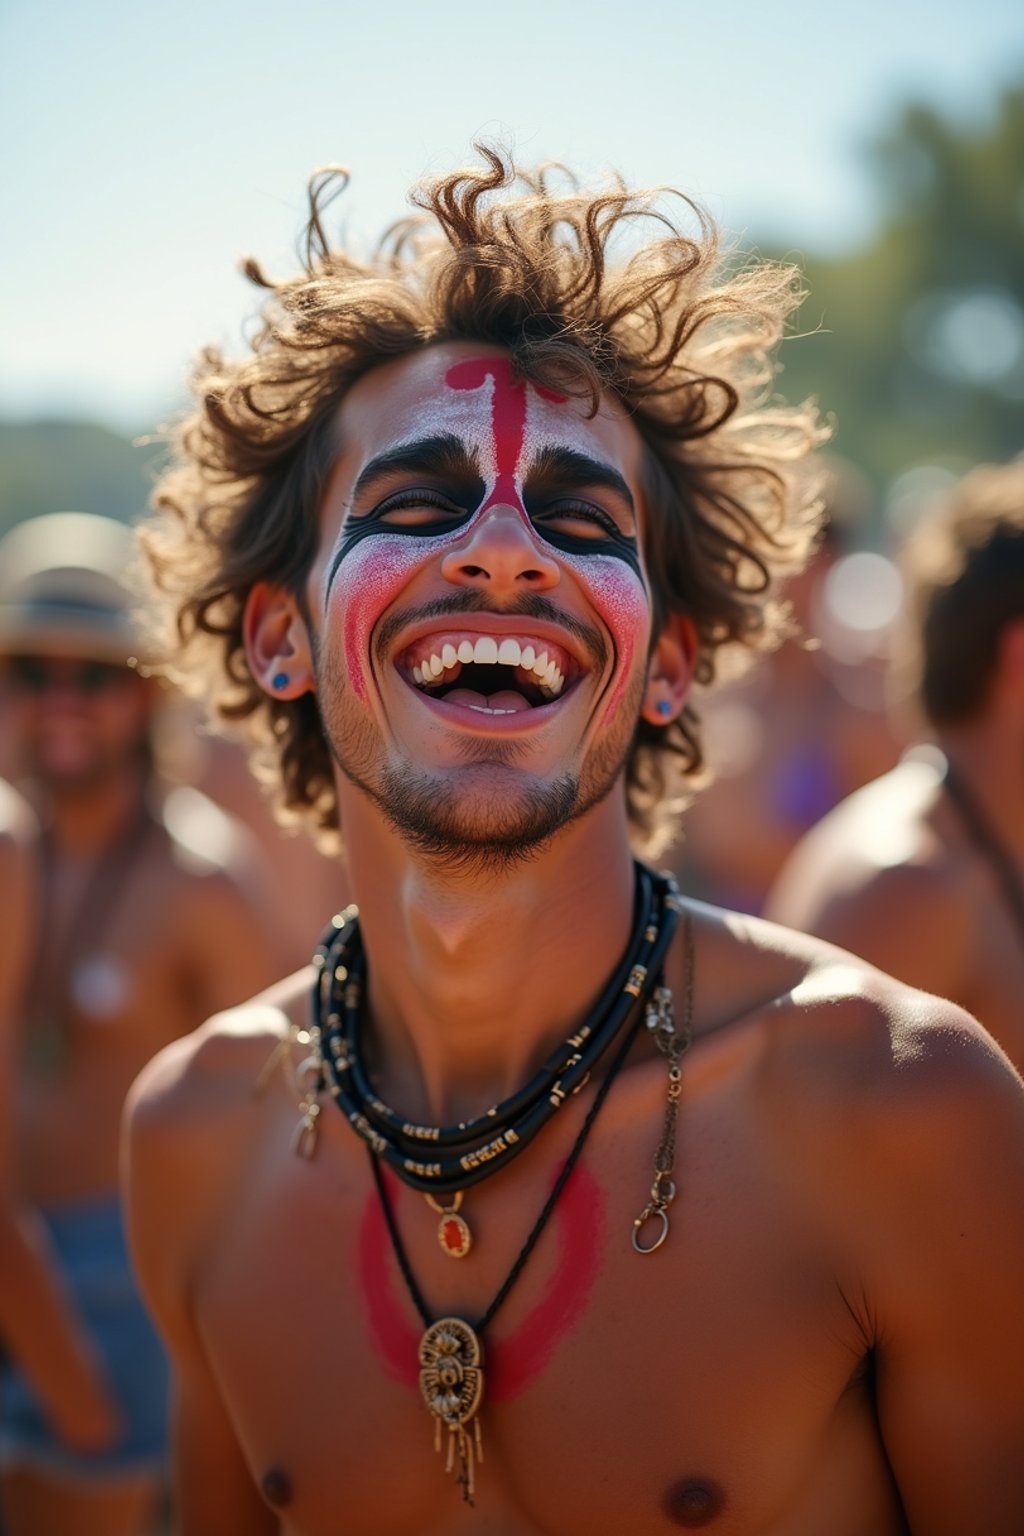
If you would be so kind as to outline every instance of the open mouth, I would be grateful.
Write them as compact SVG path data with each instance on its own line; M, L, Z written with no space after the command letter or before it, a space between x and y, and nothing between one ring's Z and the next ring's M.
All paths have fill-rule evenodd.
M516 637L456 631L428 635L410 645L398 658L398 668L416 689L431 697L490 714L511 714L539 707L559 699L580 674L579 664L565 649L551 641L527 635Z

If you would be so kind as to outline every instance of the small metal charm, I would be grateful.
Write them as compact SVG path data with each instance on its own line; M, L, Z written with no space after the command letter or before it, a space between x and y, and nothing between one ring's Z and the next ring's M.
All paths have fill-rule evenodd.
M423 1335L419 1346L420 1386L423 1399L435 1422L435 1450L441 1453L444 1428L448 1430L446 1472L455 1472L465 1502L473 1506L475 1490L475 1465L483 1460L482 1437L477 1416L483 1397L482 1345L473 1328L461 1319L448 1316L433 1323Z
M634 1220L631 1238L635 1252L646 1255L657 1251L668 1238L670 1226L668 1210L677 1193L674 1177L676 1121L682 1084L681 1060L690 1042L689 1020L693 1001L687 997L687 1025L681 1033L676 1031L671 990L662 985L656 988L647 1006L645 1021L658 1049L668 1060L668 1082L662 1135L655 1156L655 1172L648 1203ZM641 1232L651 1221L659 1223L653 1241L641 1242ZM687 921L688 970L692 976L692 956L689 952L691 937Z
M311 1032L309 1039L313 1049L296 1070L296 1076L300 1085L306 1080L304 1095L300 1104L300 1120L294 1131L291 1142L292 1150L305 1159L311 1159L316 1149L321 1108L317 1098L325 1086L319 1036L314 1037Z

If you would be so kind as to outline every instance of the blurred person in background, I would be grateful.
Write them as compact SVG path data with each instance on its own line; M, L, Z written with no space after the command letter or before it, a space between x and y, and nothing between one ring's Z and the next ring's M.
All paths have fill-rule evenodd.
M766 906L769 917L832 941L912 985L961 1003L989 1029L1020 1070L1024 1070L1024 660L1024 462L977 467L910 535L904 554L907 615L895 676L917 707L925 741L907 753L898 766L845 801L806 836L784 868Z
M836 621L828 606L829 579L867 521L870 487L853 465L831 454L820 465L826 515L819 543L811 560L783 589L792 609L793 634L740 681L714 690L703 711L710 782L687 815L683 840L670 859L687 890L714 904L758 914L774 880L802 835L848 794L895 764L899 752L885 712L883 672L876 657L840 655Z
M241 822L259 847L262 865L273 872L273 917L277 948L284 970L294 970L309 962L312 950L311 938L321 930L324 913L342 910L349 902L348 883L342 860L326 856L297 825L283 825L274 812L271 800L252 771L242 744L200 724L190 717L195 728L189 733L184 785L175 799L206 797L212 805L229 809L231 816Z
M26 1313L4 1318L12 1356L0 1375L0 1481L5 1529L12 1536L135 1536L149 1528L164 1467L167 1383L163 1354L131 1280L117 1197L119 1119L128 1084L157 1049L249 992L254 976L269 979L280 963L263 914L224 859L226 818L211 805L204 823L161 802L152 739L163 689L133 665L141 650L126 578L133 550L131 532L111 519L67 512L23 522L0 541L0 721L38 825L21 836L20 857L28 878L0 886L0 926L12 944L9 1014L17 1035L18 1060L8 1136L12 1198L37 1212L48 1242L35 1250L47 1270L35 1296L21 1296ZM17 1342L36 1333L46 1307L62 1310L54 1338L83 1339L77 1403L71 1373L63 1402L48 1375Z
M30 1381L61 1441L85 1453L103 1449L115 1431L115 1419L94 1345L80 1320L68 1306L45 1224L15 1189L12 1162L16 1057L16 1027L35 916L37 870L34 852L39 828L29 804L5 782L0 780L0 897L5 917L3 941L0 945L0 1361L9 1356Z

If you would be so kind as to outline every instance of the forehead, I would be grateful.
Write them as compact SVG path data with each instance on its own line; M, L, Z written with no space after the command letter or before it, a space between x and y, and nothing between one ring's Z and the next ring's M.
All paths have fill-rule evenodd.
M491 451L494 420L492 409L493 384L477 388L455 387L447 379L455 365L473 359L508 360L505 350L485 343L462 341L434 345L381 366L364 375L347 394L338 412L339 464L357 476L362 465L382 451L429 436L454 435L485 460ZM563 445L611 464L623 474L639 502L644 443L624 410L611 396L603 395L597 414L588 419L589 399L549 399L529 386L529 449Z

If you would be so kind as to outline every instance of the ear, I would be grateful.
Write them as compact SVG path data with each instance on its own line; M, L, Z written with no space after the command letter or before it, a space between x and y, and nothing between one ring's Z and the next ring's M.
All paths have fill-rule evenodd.
M247 597L243 621L243 637L249 668L255 680L269 696L279 699L294 699L313 690L312 648L307 627L293 593L262 581L253 586Z
M649 724L664 727L672 723L682 712L692 681L698 657L699 648L696 627L692 619L682 614L672 614L668 619L655 643L649 660L647 680L641 715Z

